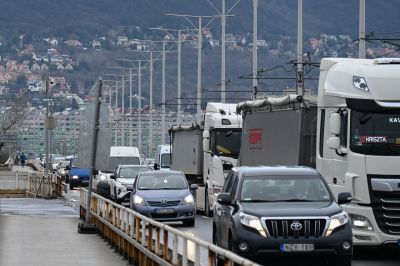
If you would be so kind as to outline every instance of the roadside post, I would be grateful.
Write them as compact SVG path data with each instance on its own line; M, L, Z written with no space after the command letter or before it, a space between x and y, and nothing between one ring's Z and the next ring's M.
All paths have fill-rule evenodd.
M95 87L96 87L95 110L95 114L93 126L92 152L91 155L91 173L89 181L89 185L87 197L87 206L86 210L85 221L78 224L78 233L88 233L92 234L97 233L97 229L95 224L91 224L90 221L91 198L92 188L92 183L94 176L96 173L95 169L96 161L97 143L98 135L100 124L99 117L100 119L100 109L102 93L102 81L101 76L97 81Z

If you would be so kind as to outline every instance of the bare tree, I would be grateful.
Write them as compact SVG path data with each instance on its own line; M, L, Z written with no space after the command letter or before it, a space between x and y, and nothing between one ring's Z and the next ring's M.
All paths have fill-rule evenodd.
M7 143L8 140L7 136L9 133L9 131L16 127L24 118L27 112L27 106L26 102L27 102L25 97L20 97L16 99L16 100L13 106L4 109L0 117L0 163L4 163L8 159L9 155L9 149L7 153L3 148L11 143Z

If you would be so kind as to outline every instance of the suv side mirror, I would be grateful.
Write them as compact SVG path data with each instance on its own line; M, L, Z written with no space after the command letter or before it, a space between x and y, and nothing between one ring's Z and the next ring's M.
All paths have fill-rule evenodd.
M347 192L343 192L338 194L338 201L337 199L338 204L346 204L351 202L352 201L352 197L351 193Z
M230 205L231 203L231 197L230 193L219 193L217 197L217 202L222 205Z
M197 190L198 189L198 185L196 184L191 184L190 187L191 190Z

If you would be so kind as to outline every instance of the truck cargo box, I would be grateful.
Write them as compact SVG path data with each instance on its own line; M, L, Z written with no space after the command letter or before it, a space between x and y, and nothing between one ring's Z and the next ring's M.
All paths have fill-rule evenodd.
M265 106L261 108L253 108L243 113L243 128L239 164L245 166L268 165L303 165L315 167L316 124L317 118L317 107L314 103L308 102L304 103L292 103L281 106Z
M169 130L171 136L172 146L172 155L171 170L176 170L183 171L187 175L200 176L203 172L203 159L202 138L202 134L203 130L197 125L191 125L193 126L181 127L174 127Z

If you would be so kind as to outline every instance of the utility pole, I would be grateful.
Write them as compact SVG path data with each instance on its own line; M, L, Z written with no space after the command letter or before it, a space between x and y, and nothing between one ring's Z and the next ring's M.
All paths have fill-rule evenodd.
M302 0L298 0L298 20L297 27L298 25L297 34L297 62L296 66L297 66L296 90L298 95L304 95L304 83L303 62L303 46L302 41L303 43L302 28Z
M225 43L226 35L225 30L226 32L226 11L225 0L222 0L221 22L221 72L221 102L225 104L225 92L226 72L225 67L226 57L225 53L226 51L225 47L226 45Z
M366 38L365 19L365 0L359 0L359 58L366 58Z
M121 132L122 130L121 139L122 146L126 145L125 144L124 142L125 140L125 119L124 121L125 115L125 90L125 84L124 75L122 75L122 85L121 102L121 109L122 123Z
M153 118L152 114L153 104L153 52L150 52L150 79L149 83L150 89L150 93L149 106L150 104L149 113L150 118L149 127L149 144L148 146L149 150L148 157L151 157L152 155L153 131Z
M162 120L161 121L161 142L162 144L166 143L165 137L166 129L165 114L166 110L165 105L166 98L165 85L165 70L166 56L165 51L166 47L166 43L165 40L163 40L162 45L162 98L161 100L162 104L161 113Z
M202 65L202 30L206 28L210 24L219 16L196 16L184 14L165 14L169 16L183 17L193 26L193 30L198 30L197 47L198 48L197 55L197 64L198 62L197 69L197 98L196 102L197 108L196 107L197 113L197 122L200 123L201 109L201 87L202 73L201 69ZM181 124L182 120L181 115L182 117L181 108L181 67L180 63L181 51L181 30L178 30L178 41L177 39L178 45L178 93L177 104L178 116L177 123ZM203 28L202 25L203 18L209 18L210 20ZM198 26L195 25L189 18L198 18Z
M253 100L256 100L257 96L258 80L257 78L258 74L258 55L257 51L258 45L258 34L257 30L258 8L258 0L253 0L253 77L252 84L254 93L253 96Z
M202 59L201 55L202 51L202 18L200 15L198 18L198 44L197 42L198 48L198 52L197 79L197 123L200 124L201 118L201 89L202 63Z
M139 60L138 63L138 107L139 111L138 116L138 143L139 153L140 153L142 146L142 122L141 118L142 110L141 102L142 98L142 91L141 93L142 87L141 88L142 69L141 60Z

